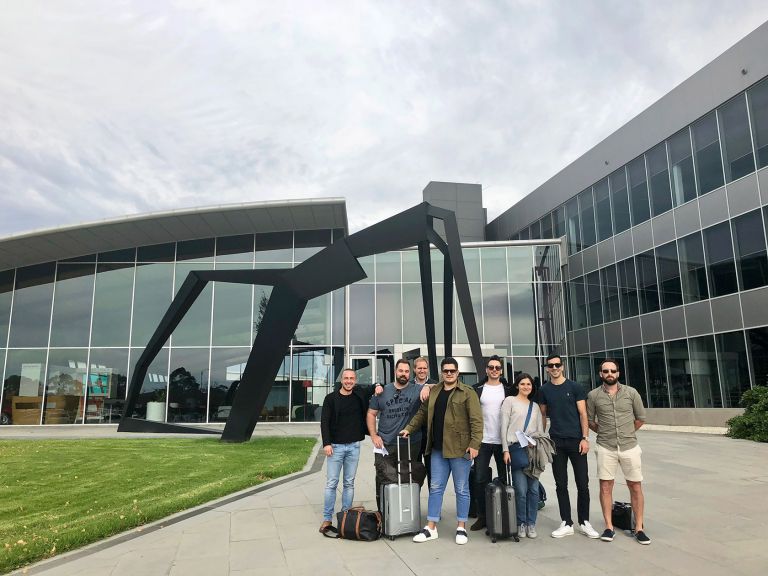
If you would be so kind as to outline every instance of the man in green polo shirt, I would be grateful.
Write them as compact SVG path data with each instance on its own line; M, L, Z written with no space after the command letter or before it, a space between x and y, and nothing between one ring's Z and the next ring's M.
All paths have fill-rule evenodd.
M590 428L597 433L597 464L600 487L600 501L606 527L600 539L607 542L613 541L615 533L612 521L613 488L616 471L620 465L629 489L632 507L635 517L635 537L638 543L645 545L650 544L651 540L645 533L643 524L644 514L644 498L642 490L641 449L637 440L636 432L645 422L645 408L639 393L633 388L619 383L619 374L618 363L612 359L606 359L601 363L599 375L603 385L592 390L587 396L587 417Z

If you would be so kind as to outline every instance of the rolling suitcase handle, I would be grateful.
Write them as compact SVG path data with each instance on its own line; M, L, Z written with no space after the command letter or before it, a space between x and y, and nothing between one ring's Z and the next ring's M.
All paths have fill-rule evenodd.
M406 440L408 445L408 477L409 485L413 483L411 452L411 444L409 438L402 438L398 436L397 439L397 468L398 492L401 503L402 501L402 484L400 471L401 459L400 444L401 440ZM410 508L411 520L413 520L414 509L413 494L412 490L409 489L410 503ZM403 520L402 513L402 504L399 507L399 518L401 524Z

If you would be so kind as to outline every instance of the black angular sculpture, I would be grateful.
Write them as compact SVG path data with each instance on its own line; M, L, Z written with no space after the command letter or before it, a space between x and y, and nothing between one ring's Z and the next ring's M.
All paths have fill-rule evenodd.
M250 439L301 317L309 300L363 279L366 275L357 258L417 246L418 250L427 343L431 373L438 374L437 365L430 251L430 242L445 255L443 286L444 304L445 356L452 356L453 280L477 374L481 373L483 361L454 212L422 203L359 232L338 240L292 269L268 270L233 270L193 271L189 273L139 359L132 374L123 418L117 430L126 432L219 433L206 429L144 420L131 417L148 368L209 281L243 284L272 285L273 289L244 370L222 436L222 441L243 442ZM432 227L434 219L442 220L446 238L445 242Z

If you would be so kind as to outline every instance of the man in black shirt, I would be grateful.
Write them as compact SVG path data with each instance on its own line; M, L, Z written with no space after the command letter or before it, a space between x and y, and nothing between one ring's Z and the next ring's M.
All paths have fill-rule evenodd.
M352 507L354 495L354 482L360 454L360 442L365 436L365 421L367 410L367 401L355 391L356 373L351 368L343 369L341 377L341 386L338 390L327 395L323 404L321 420L321 432L324 452L327 458L326 466L327 476L324 499L324 510L323 521L320 527L320 532L324 532L331 526L335 505L337 485L343 468L342 512Z
M552 467L562 524L550 534L555 538L560 538L574 534L568 486L568 461L572 465L577 488L577 509L579 530L590 538L598 538L600 534L590 525L589 518L590 498L588 484L588 471L587 454L589 450L589 432L586 409L586 393L581 385L565 378L563 370L563 359L557 354L550 354L546 360L546 365L549 381L542 386L540 393L540 405L543 419L550 418L550 436L556 446L556 453L553 457Z

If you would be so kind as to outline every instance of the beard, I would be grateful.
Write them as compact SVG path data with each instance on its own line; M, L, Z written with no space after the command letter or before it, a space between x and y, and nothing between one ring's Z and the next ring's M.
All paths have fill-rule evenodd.
M397 379L398 384L403 385L407 384L408 380L409 380L407 377L403 376L398 376Z

